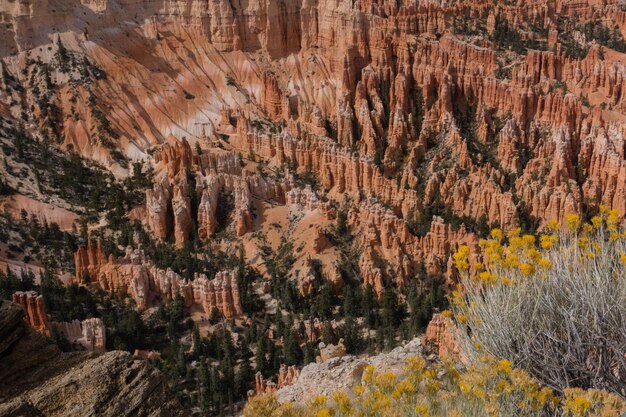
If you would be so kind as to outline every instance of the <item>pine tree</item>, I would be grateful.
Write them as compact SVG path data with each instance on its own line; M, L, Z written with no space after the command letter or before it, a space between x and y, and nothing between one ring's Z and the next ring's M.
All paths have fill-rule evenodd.
M221 414L222 408L222 404L220 386L220 380L218 372L212 366L210 369L210 391L212 400L211 401L212 406L213 410L218 410Z
M198 376L199 390L199 404L203 414L205 415L209 413L210 409L211 400L210 389L210 377L206 360L206 358L202 357L199 362Z
M360 331L358 325L352 316L347 316L343 328L343 333L344 345L347 353L352 354L357 354L361 346L361 342Z
M184 317L184 300L180 292L178 291L172 304L171 315L171 320L176 323L179 323Z
M242 338L241 344L239 350L239 354L241 358L245 360L250 359L253 355L251 350L250 349L249 344L246 338Z
M297 342L292 330L288 330L285 335L283 345L283 349L284 363L288 365L295 365L299 363L302 357L302 350Z
M254 378L254 373L252 368L248 359L244 359L239 366L238 371L235 377L235 384L237 396L241 398L245 398L249 389L251 385L251 382Z
M270 372L276 373L279 369L282 361L277 347L275 343L271 340L269 340L268 347L268 360L270 368Z
M344 317L353 317L357 314L356 307L356 303L354 295L353 289L348 286L345 286L343 292L343 304L342 308Z
M57 44L58 48L57 50L56 57L59 62L60 70L61 72L65 73L69 72L69 55L67 50L64 46L60 38L59 37Z
M200 351L201 347L201 339L198 325L194 324L192 331L192 341L193 351L192 353L194 357L197 357Z
M409 323L409 327L410 333L414 336L418 334L422 328L423 320L423 298L418 296L416 279L415 278L411 280L407 296L407 302L409 306L410 310Z
M177 348L176 349L176 364L175 362L176 367L176 371L180 377L184 377L185 376L187 372L187 368L186 359L183 346L177 343L176 344Z
M322 341L326 344L333 344L335 340L332 329L330 323L326 322L324 322L322 336Z
M266 336L264 332L261 332L257 341L256 347L255 362L256 371L261 373L263 376L267 376L269 373L269 366L267 358L268 346L269 341Z
M311 343L306 343L304 348L304 352L303 365L306 365L310 363L315 361L315 352L314 348Z
M395 344L395 327L399 324L398 315L398 305L395 294L392 288L388 287L385 291L382 302L381 327L382 337L384 341L384 348L388 350L392 348Z
M321 288L317 298L318 313L320 318L324 319L328 319L332 318L333 304L333 291L332 284L326 282Z
M361 304L361 308L362 314L366 319L367 322L370 327L374 326L376 319L376 311L378 307L374 293L372 287L368 284L365 289L362 300Z

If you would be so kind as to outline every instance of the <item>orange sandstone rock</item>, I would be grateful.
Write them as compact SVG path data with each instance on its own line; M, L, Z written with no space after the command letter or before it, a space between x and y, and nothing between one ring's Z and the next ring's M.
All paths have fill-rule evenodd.
M458 360L462 358L462 353L458 344L455 338L455 332L458 330L442 315L436 312L427 327L423 343L426 344L432 344L436 349L439 356L443 358L448 358Z
M44 307L44 302L43 297L36 292L32 291L23 292L19 291L12 294L12 302L20 305L24 311L24 320L34 329L47 336L51 336L51 326L48 320Z

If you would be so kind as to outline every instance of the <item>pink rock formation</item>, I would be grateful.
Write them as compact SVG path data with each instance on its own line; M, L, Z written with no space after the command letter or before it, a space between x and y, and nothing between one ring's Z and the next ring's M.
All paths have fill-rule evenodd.
M19 291L12 294L12 302L20 305L24 311L24 320L33 328L39 332L51 337L51 326L48 320L44 307L44 302L43 297L36 292L32 291L23 292Z
M95 246L90 238L87 244L87 249L83 246L79 246L77 252L74 253L75 271L75 282L80 283L89 282L97 277L100 267L108 262L108 258L104 252L100 239Z
M329 214L321 200L351 197L354 207L349 217L363 247L358 260L365 281L381 294L387 276L401 289L422 262L429 273L454 275L447 266L450 251L462 243L475 243L471 227L454 229L443 218L486 226L515 227L522 222L543 225L550 220L563 221L565 214L586 212L601 202L626 215L625 163L626 55L586 39L576 26L600 22L626 35L626 14L616 1L536 2L505 4L483 1L448 2L348 0L227 2L222 0L186 3L175 0L161 4L112 0L80 4L89 12L68 23L69 6L52 3L38 9L27 3L9 3L3 11L0 48L3 69L23 85L25 93L11 92L4 76L0 111L18 121L23 110L40 137L52 130L79 154L107 165L121 178L128 172L111 158L115 150L135 161L146 158L154 167L154 184L146 194L145 223L158 240L173 239L180 248L194 231L203 240L215 235L220 195L230 194L235 202L230 224L239 238L259 225L252 210L258 202L271 202ZM74 53L84 55L108 76L83 79L80 70L61 72L53 65L59 42L49 44L52 32ZM496 33L498 23L505 23L524 40L539 40L539 46L522 54L500 48L487 35ZM58 108L59 120L50 125L34 94L46 81L37 77L39 61L51 67L55 88L45 92ZM77 282L94 275L108 259L89 247L77 255ZM449 214L433 220L425 236L415 236L406 224L435 206ZM315 175L320 188L315 193L294 186L292 173ZM563 30L588 54L572 58L562 43ZM288 167L292 174L271 176L252 172L255 162L275 173ZM197 219L190 200L195 191L200 197ZM466 36L457 24L465 24L479 35ZM128 30L110 30L118 21L128 22ZM463 117L476 114L469 126Z
M98 318L92 318L81 321L75 320L72 322L58 322L54 321L50 322L45 311L43 296L33 291L24 292L19 291L12 294L12 301L21 306L24 311L24 319L32 328L45 335L51 338L53 329L60 331L68 340L73 346L78 346L82 349L93 351L102 352L106 352L106 331L102 320Z
M278 85L276 77L270 71L264 71L262 78L262 103L269 117L273 120L275 120L283 117L284 96Z

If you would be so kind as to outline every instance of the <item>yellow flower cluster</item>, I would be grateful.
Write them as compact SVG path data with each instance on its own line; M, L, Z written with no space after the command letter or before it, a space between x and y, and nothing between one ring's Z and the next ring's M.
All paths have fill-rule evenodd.
M468 245L461 245L458 250L453 256L455 263L456 268L460 271L467 271L470 267L468 260L470 252Z
M604 391L592 389L588 390L576 389L566 389L562 401L562 409L566 417L605 417L622 416L626 411L626 404L622 399L615 395Z
M378 373L371 365L364 370L363 384L355 387L353 394L342 391L332 395L332 400L321 397L315 398L305 405L279 404L273 394L257 396L250 400L244 411L244 417L406 417L410 416L429 417L472 417L476 416L535 417L556 414L571 417L601 417L618 416L626 410L626 403L616 396L602 391L567 390L563 397L558 397L548 387L543 387L522 370L514 368L510 361L485 357L462 373L455 364L448 362L427 366L423 358L415 357L408 360L404 373L398 375L391 372Z
M556 251L563 250L563 242L575 241L580 260L593 259L602 248L602 241L614 242L626 239L626 232L619 233L620 217L616 210L610 210L605 206L600 206L598 215L593 217L589 223L583 223L577 214L565 215L564 222L567 226L567 232L558 233L559 227L557 221L549 221L545 226L542 233L537 237L527 234L522 235L520 227L505 233L499 229L493 229L490 233L490 238L479 240L480 252L472 255L478 258L482 257L482 261L470 265L471 250L467 245L461 245L453 256L456 268L462 274L469 274L473 281L486 285L501 284L512 285L526 277L541 276L541 272L553 268L554 264L551 258ZM626 252L620 256L620 260L626 264Z

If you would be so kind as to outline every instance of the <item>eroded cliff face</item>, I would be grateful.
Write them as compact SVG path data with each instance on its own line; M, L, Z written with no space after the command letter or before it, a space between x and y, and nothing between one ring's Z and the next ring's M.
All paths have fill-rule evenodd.
M47 338L26 326L23 316L23 311L18 305L2 300L0 311L0 415L5 416L120 416L138 415L143 416L182 416L187 415L176 400L172 397L162 374L144 361L134 361L127 352L112 352L101 355L93 353L63 353ZM68 390L72 391L73 395L67 395Z
M379 295L390 280L402 289L423 265L428 272L454 274L448 270L448 253L460 243L471 243L489 227L532 229L571 213L589 213L600 202L626 215L626 96L625 57L618 42L603 47L584 30L587 22L601 22L616 40L626 32L624 13L616 2L494 4L487 1L453 3L321 0L311 1L258 0L253 2L127 1L106 0L94 2L1 3L5 23L0 51L4 73L1 97L7 112L26 121L30 129L108 167L120 177L128 175L126 160L144 160L156 170L153 183L146 195L144 224L162 241L172 240L179 248L191 239L209 240L224 228L221 207L230 206L226 222L232 225L236 239L267 228L263 214L268 205L296 204L332 220L338 206L319 201L350 199L350 220L361 241L360 265L364 282L373 286ZM301 178L313 179L317 190L307 192Z
M170 269L165 270L157 268L144 256L143 252L128 248L124 257L116 258L112 256L106 257L100 243L94 245L90 243L87 248L80 247L74 256L77 261L75 282L84 285L89 285L111 292L122 292L129 295L136 302L137 308L143 310L160 303L174 300L179 293L181 295L187 308L203 313L208 317L216 311L221 317L230 318L242 315L243 311L240 300L236 276L236 271L219 271L212 280L203 274L196 274L193 280L187 280ZM101 263L100 259L108 259Z
M436 313L429 323L422 341L425 344L433 346L440 358L445 358L457 361L467 359L465 358L458 341L461 339L458 334L459 330L451 320L447 320L442 314Z

